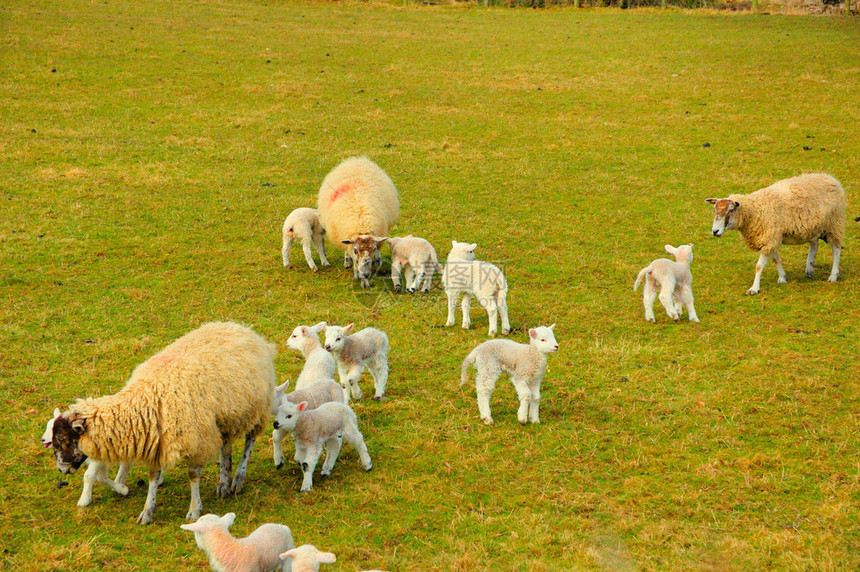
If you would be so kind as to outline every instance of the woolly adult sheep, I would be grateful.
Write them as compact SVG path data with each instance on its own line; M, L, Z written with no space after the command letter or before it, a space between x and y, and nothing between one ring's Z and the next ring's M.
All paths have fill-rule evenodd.
M362 287L368 287L374 261L380 261L379 243L399 218L399 202L398 193L391 179L380 167L366 157L353 157L345 160L331 171L322 182L318 197L318 208L321 222L331 241L345 251L344 264L346 268L353 267L354 279L360 279Z
M786 283L786 277L777 252L782 244L810 244L805 269L807 277L812 277L814 270L814 262L820 238L831 245L833 259L829 282L838 280L840 252L844 245L846 217L845 193L840 183L830 175L818 173L802 175L778 181L770 186L747 195L735 194L723 199L709 198L705 200L715 206L715 215L711 230L719 238L728 230L738 230L745 244L751 249L759 252L754 282L745 294L754 295L760 291L761 274L768 261L773 258L777 266L779 284Z
M222 517L214 514L203 515L195 523L179 525L181 529L193 532L197 546L207 554L211 568L217 572L271 572L275 570L290 572L290 564L280 559L280 554L294 547L294 542L289 527L280 524L268 523L261 525L245 538L237 539L230 534L229 530L235 519L235 513L228 513Z
M305 400L308 404L308 409L314 409L326 402L346 402L341 386L332 379L321 379L302 388L286 394L289 384L289 380L276 388L273 404L273 415L276 415L282 403L286 401L297 404ZM283 466L284 458L282 446L283 439L286 435L287 431L275 428L272 433L273 445L273 458L275 466L279 469Z
M152 521L160 473L183 459L188 466L192 500L186 518L195 521L202 511L199 483L203 465L221 452L221 471L217 492L222 496L238 493L243 487L248 460L257 436L266 424L271 411L275 382L274 360L276 348L250 329L234 323L209 323L185 335L137 367L124 387L116 394L94 399L79 400L55 422L53 438L57 467L63 473L73 473L88 457L102 463L139 461L150 467L149 488L145 506L137 520L141 525ZM233 440L245 436L245 450L235 476L231 477Z

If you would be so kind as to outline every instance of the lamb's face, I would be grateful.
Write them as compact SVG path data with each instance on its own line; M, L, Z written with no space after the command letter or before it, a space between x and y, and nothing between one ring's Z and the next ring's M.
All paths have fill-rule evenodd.
M343 347L345 339L349 334L353 327L353 325L351 324L345 327L329 326L325 327L325 341L324 346L327 351L332 352L339 352Z
M448 256L449 259L458 260L474 261L476 259L475 250L477 247L477 243L467 243L452 241L452 248Z
M720 199L710 198L705 201L714 205L715 210L715 214L712 226L712 232L716 237L721 237L726 230L734 230L737 226L737 214L740 207L740 203L729 199Z
M301 409L299 405L283 399L279 407L273 423L273 428L288 431L292 431L295 427Z
M559 347L553 332L554 324L548 327L539 326L529 330L530 342L542 353L546 354L558 351Z
M84 425L79 421L69 421L66 417L61 415L55 419L53 427L52 445L55 451L56 468L63 474L72 474L84 463L87 457L79 448L79 440L84 431Z

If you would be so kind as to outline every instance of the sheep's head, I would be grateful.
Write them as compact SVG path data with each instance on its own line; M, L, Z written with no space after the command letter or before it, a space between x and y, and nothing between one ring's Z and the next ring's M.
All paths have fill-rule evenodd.
M73 473L83 464L87 457L81 450L79 446L80 437L86 430L84 421L73 412L58 416L54 421L52 440L52 445L54 449L57 469L62 473L67 474Z
M716 237L721 237L726 230L732 230L737 228L737 216L741 206L739 202L729 199L723 199L709 198L704 201L714 205L715 210L715 214L712 226L712 232Z
M334 352L339 352L343 347L345 339L352 331L355 325L351 323L345 327L333 326L325 326L325 341L324 346L327 351Z
M296 404L284 399L281 403L279 407L273 423L273 428L288 431L292 431L295 427L300 413L306 410L309 402L305 401Z
M673 255L678 263L691 263L693 259L693 254L692 252L693 244L682 245L677 248L667 244L665 247L666 252Z
M223 517L213 514L206 514L201 516L193 523L180 525L181 529L193 532L195 535L195 540L199 549L206 550L201 537L214 529L228 530L233 523L236 517L235 513L226 513Z
M46 448L52 448L53 428L54 424L57 417L61 415L59 408L55 408L53 415L49 420L46 425L46 429L41 437L41 441L42 445Z
M359 235L351 239L340 241L344 244L348 245L347 250L353 261L355 276L361 279L361 283L362 287L369 287L369 280L372 274L373 266L373 261L380 258L379 249L379 244L385 241L387 237L380 237L369 235Z
M306 544L280 554L280 558L284 560L292 559L292 572L318 572L321 563L335 563L336 557L333 553L320 551L313 545Z
M474 252L477 247L477 243L466 243L454 241L452 239L452 248L448 255L448 260L457 260L474 261L476 257Z
M555 325L555 323L548 327L539 326L529 330L530 342L533 345L542 353L546 354L558 351L559 347L553 332Z

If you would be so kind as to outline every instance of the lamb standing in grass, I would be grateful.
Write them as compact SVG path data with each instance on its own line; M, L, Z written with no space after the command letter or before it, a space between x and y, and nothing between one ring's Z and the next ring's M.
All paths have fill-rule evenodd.
M777 252L782 244L810 244L805 269L807 277L812 277L814 270L814 262L820 238L831 245L833 259L829 282L834 282L838 279L840 254L844 245L846 218L846 203L844 190L839 182L830 175L818 173L802 175L779 181L770 186L747 195L732 195L723 199L709 198L705 200L715 206L715 215L711 232L720 238L726 230L738 229L745 244L751 249L760 252L753 284L747 291L746 295L756 295L760 290L761 274L768 261L773 258L777 266L779 284L786 283L786 276Z
M330 474L339 454L344 438L358 451L362 467L367 471L372 470L372 462L357 424L357 417L350 407L342 403L333 402L325 403L312 410L308 410L308 403L304 401L298 404L283 400L273 423L275 429L280 429L293 434L296 451L295 459L302 468L303 474L302 492L310 491L312 487L314 470L324 447L326 452L326 457L320 475L325 476Z
M328 402L344 402L344 396L341 386L332 379L319 380L301 389L286 393L289 384L289 380L276 388L273 409L273 415L275 415L284 401L295 403L306 401L310 410ZM276 468L283 466L284 458L282 446L283 439L286 435L287 431L279 429L274 429L272 434L273 444L273 457Z
M362 287L369 287L374 262L381 262L379 244L399 218L399 197L393 182L381 168L366 157L353 157L345 160L328 174L321 185L318 197L318 207L321 222L331 241L339 247L345 249L344 267L353 269L354 279L360 279Z
M500 374L507 372L517 392L520 404L517 415L519 422L524 425L528 422L539 423L540 386L546 369L547 355L556 352L559 347L553 332L554 324L548 327L540 326L529 330L530 343L526 345L507 340L490 340L479 345L466 357L461 366L461 386L468 382L468 366L474 364L476 368L476 388L478 405L481 418L487 426L493 424L489 402Z
M349 402L350 389L354 399L361 400L362 394L358 382L365 367L370 371L374 381L375 390L374 401L383 398L386 387L388 375L388 363L389 339L383 331L373 328L366 328L350 336L354 326L352 323L344 327L334 326L325 326L325 349L333 354L336 360L345 402Z
M233 537L229 531L235 519L235 513L228 513L222 517L214 514L203 515L195 523L179 525L181 529L193 532L197 546L207 554L211 568L217 572L271 572L275 570L290 571L290 564L281 559L280 554L295 547L289 527L279 524L267 523L260 526L247 537L239 539Z
M502 335L508 335L510 328L506 299L508 287L504 274L499 268L488 262L476 261L474 251L477 245L452 241L452 247L443 270L443 284L447 295L448 307L447 327L455 325L455 314L458 298L462 294L463 329L470 329L470 307L471 297L475 296L480 305L487 309L489 326L488 334L491 338L496 335L499 315L501 315Z
M642 269L637 276L633 288L635 292L644 276L643 300L646 321L655 322L653 306L659 288L659 298L670 318L676 321L680 319L683 311L683 304L687 307L690 322L700 322L695 311L692 290L692 277L690 266L693 259L692 249L694 244L680 246L676 248L670 245L665 245L665 250L676 258L676 262L662 258L654 261L648 266Z
M315 273L318 269L313 259L311 245L315 246L320 257L321 266L330 266L325 254L324 236L325 231L320 221L318 210L309 208L298 208L291 212L284 221L282 235L282 255L284 267L289 267L289 252L294 239L298 239L301 243L306 262Z
M395 291L401 292L401 270L405 268L406 290L412 294L420 288L423 293L429 292L434 273L443 269L438 262L435 250L431 244L425 239L409 235L405 237L389 237L385 239L389 244L391 249L391 277Z
M286 344L288 348L301 351L306 360L303 368L296 382L295 389L300 389L319 379L333 379L335 371L335 361L331 354L323 349L319 341L318 334L325 329L327 323L321 322L313 326L299 326L294 329Z
M184 459L189 468L191 502L186 518L195 521L203 510L198 487L203 465L220 451L221 471L217 492L222 496L239 493L243 488L248 461L256 439L270 415L275 385L275 347L248 328L232 323L210 323L188 333L136 368L120 393L95 399L80 400L55 421L53 439L57 468L63 473L72 473L88 458L103 463L140 461L150 467L149 488L145 506L136 522L143 524L151 522L155 507L155 498L162 471ZM231 479L233 440L245 436L245 447L239 467Z

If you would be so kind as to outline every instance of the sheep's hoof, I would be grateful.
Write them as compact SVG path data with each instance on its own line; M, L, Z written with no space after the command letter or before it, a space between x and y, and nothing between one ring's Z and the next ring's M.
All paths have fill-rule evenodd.
M494 422L492 418L482 418L483 423L486 425L494 425Z
M759 290L751 288L746 291L745 295L753 296L758 294L759 292Z

